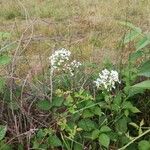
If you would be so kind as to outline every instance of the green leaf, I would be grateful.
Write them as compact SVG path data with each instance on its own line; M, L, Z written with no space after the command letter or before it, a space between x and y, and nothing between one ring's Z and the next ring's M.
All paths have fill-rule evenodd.
M94 116L94 113L92 112L88 109L87 109L83 111L83 118L89 118Z
M100 130L101 134L103 132L110 132L112 130L107 126L105 125L101 127Z
M46 111L51 109L52 105L50 102L51 101L45 100L40 100L42 101L38 101L36 105L37 107L38 108L42 110L45 110Z
M4 65L8 64L11 60L11 58L9 56L5 55L1 55L0 58L0 65Z
M128 128L127 127L127 119L128 118L124 117L120 119L116 122L115 126L116 124L116 129L117 131L122 133L126 133Z
M124 42L125 44L132 41L139 36L139 33L136 31L132 31L126 35L124 39Z
M7 129L7 127L2 125L0 125L0 140L1 140L5 137Z
M131 122L132 123L128 123L137 129L140 127L136 124L137 123Z
M136 88L146 89L150 89L150 80L145 80L147 81L144 81L134 85L134 86L131 87Z
M108 148L110 143L110 139L109 136L103 133L99 135L99 143L103 146L107 148Z
M62 104L64 100L64 98L62 97L54 97L52 101L52 105L58 107L62 106Z
M124 109L125 109L129 110L134 113L136 113L140 112L140 110L133 106L131 102L127 101L125 103L124 101L123 108Z
M130 60L133 61L134 61L139 58L143 56L144 52L143 54L143 51L139 50L134 52L130 55Z
M100 131L97 129L95 129L92 133L92 139L94 140L98 138L99 137Z
M139 109L133 106L134 107L130 107L130 111L134 113L138 113L141 112Z
M138 75L141 76L150 77L150 60L146 61L143 65L142 63L142 66L140 66Z
M140 40L137 44L136 49L137 51L142 49L148 45L149 43L150 45L150 40L149 37L148 39L146 35L145 37Z
M140 93L144 93L144 89L134 87L130 87L128 95L128 97L131 97L135 95Z
M75 143L74 146L74 150L83 150L83 148L82 144Z
M81 128L86 131L90 131L96 128L96 126L95 122L89 119L83 119L79 121L78 126Z
M52 147L57 147L62 146L62 143L60 139L55 135L51 136L50 136L48 140L49 143L48 144Z
M102 115L102 113L101 108L99 106L95 106L94 108L93 106L94 114L100 116Z
M141 150L150 150L150 142L146 141L147 140L143 140L139 142L138 145L138 149Z

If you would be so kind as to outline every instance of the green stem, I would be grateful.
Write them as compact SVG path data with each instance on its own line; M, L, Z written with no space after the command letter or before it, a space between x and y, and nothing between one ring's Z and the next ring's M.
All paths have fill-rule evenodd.
M150 128L149 130L147 130L143 133L142 134L135 138L127 144L121 148L117 150L125 150L125 148L126 148L140 138L150 132Z

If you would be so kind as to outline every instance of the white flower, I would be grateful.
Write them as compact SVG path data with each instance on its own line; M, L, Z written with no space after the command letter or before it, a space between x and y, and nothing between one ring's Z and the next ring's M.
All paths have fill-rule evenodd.
M101 88L99 87L106 89L107 91L111 91L113 87L115 90L116 86L115 88L115 83L122 83L119 81L119 77L117 76L119 76L117 71L113 70L110 71L106 69L105 69L100 73L99 74L99 78L95 79L97 80L93 82L96 84L97 88Z
M49 57L51 65L51 71L52 73L55 69L60 70L62 69L64 71L69 71L72 77L74 74L75 69L79 68L79 66L83 65L79 62L75 60L74 59L71 63L70 61L70 57L71 53L70 51L63 48L61 49L56 50L50 57Z
M56 50L50 57L49 57L52 69L56 69L60 67L64 62L68 61L71 54L71 52L70 51L63 48L61 49Z

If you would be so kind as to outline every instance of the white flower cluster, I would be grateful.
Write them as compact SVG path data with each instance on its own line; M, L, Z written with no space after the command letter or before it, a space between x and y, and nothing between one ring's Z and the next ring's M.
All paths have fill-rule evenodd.
M96 81L93 82L96 84L97 88L101 87L107 90L107 91L111 91L114 87L115 90L116 86L115 88L115 83L122 83L119 81L118 72L114 70L112 70L110 71L106 69L102 70L102 73L99 73L99 79L98 77Z
M77 68L79 68L79 66L83 65L79 62L75 60L73 60L70 64L66 64L65 67L65 69L69 71L72 77L73 75L74 77L74 73Z
M68 61L71 54L71 52L63 48L61 49L60 49L54 52L54 54L53 54L49 57L51 64L52 69L56 69L60 67L61 67L61 66L64 62Z
M61 49L59 49L54 52L54 54L53 54L49 57L51 65L51 69L52 73L55 69L59 70L62 69L64 71L69 71L72 76L74 75L74 73L75 69L79 68L79 66L83 65L79 62L75 60L74 59L71 63L70 61L70 57L71 53L70 51L63 48Z

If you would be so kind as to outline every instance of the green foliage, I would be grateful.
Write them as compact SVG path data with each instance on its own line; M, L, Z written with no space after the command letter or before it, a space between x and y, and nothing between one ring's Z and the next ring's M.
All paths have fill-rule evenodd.
M138 74L140 76L150 77L150 60L149 60L145 62L140 66Z
M107 148L108 148L110 143L110 139L108 135L103 133L101 135L100 133L99 139L99 143L103 146Z
M0 125L0 141L4 138L7 130L7 127L2 125Z
M143 140L139 142L138 145L138 149L141 150L149 150L150 148L150 142L145 140Z
M38 101L36 105L38 109L47 111L48 109L49 111L52 106L52 103L51 105L50 101L46 100L40 100L42 101Z

